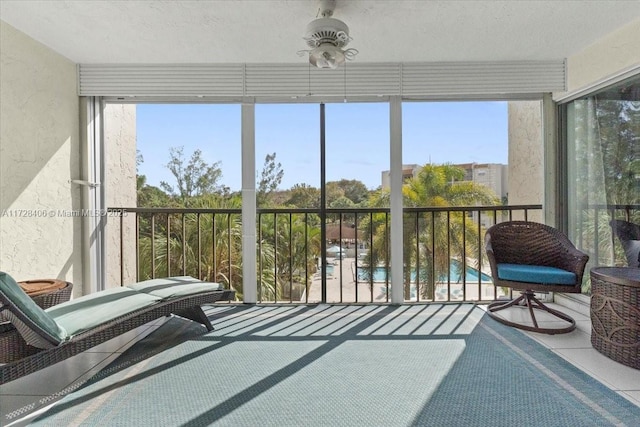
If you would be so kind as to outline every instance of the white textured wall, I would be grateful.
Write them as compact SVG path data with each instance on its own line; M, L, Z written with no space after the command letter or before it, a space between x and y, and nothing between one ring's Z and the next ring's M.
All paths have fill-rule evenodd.
M76 65L0 20L0 214L0 269L20 280L39 278L59 278L74 282L75 295L81 291L82 270L81 257L81 217L65 217L64 213L80 209L80 190L67 181L79 177L79 99L77 95Z
M508 104L508 133L509 143L508 166L508 203L512 205L535 204L543 204L544 196L544 148L542 140L542 130L541 101L516 101ZM544 222L541 211L529 212L528 219L533 221ZM522 215L514 215L513 219L524 219Z
M136 182L136 106L132 104L108 104L104 109L105 157L105 187L107 207L136 207L137 203ZM123 248L121 257L121 225L120 218L112 216L107 218L106 237L107 264L105 288L119 286L122 280L123 284L136 282L136 259L135 246L136 228L135 217L132 213L122 219ZM120 266L124 267L122 277Z
M567 75L568 91L573 91L582 88L614 74L640 64L640 18L639 18L596 42L582 51L572 56L567 59Z

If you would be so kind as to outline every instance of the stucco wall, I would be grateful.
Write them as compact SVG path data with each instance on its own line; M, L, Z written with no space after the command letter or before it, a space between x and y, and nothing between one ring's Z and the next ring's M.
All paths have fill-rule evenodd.
M640 64L640 18L599 40L582 51L572 56L567 59L567 79L568 91L573 91L582 88L614 74Z
M509 204L544 204L544 149L542 139L542 127L541 104L536 102L509 102ZM567 90L571 92L586 88L607 78L640 65L640 18L601 39L567 59ZM537 214L529 217L536 221L544 222L544 218ZM561 98L567 92L553 93L553 99Z
M107 207L135 207L137 202L136 181L136 106L132 104L107 104L104 111L105 157L105 194ZM123 217L121 222L119 217L109 216L107 220L106 233L106 288L119 286L122 280L123 284L136 282L136 259L135 246L136 228L135 215L130 214ZM123 239L122 256L120 246L121 234L121 224ZM121 276L121 264L124 268Z
M535 204L543 204L544 184L544 148L542 139L541 101L517 101L508 103L508 135L509 141L508 172L509 182L508 203L512 205ZM528 219L534 221L543 222L543 214L539 211L529 212ZM514 219L524 219L522 214L514 214Z
M59 278L74 282L75 295L81 291L82 270L81 257L81 218L66 215L80 209L80 189L68 181L80 177L79 120L79 104L75 64L0 20L0 214L0 268L19 280L39 278Z

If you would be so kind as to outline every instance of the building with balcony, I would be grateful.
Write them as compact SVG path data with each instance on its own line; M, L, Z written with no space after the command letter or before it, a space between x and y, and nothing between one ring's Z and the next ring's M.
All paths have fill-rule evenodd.
M455 164L452 165L465 170L465 181L469 181L481 184L493 190L497 197L507 200L508 192L508 166L501 164L483 163L485 164L471 163ZM402 165L402 177L403 181L416 176L422 166L414 163L407 165ZM381 173L381 187L388 190L390 187L390 171L386 170Z
M465 163L452 165L458 167L465 171L465 176L463 181L470 181L485 186L493 191L493 192L504 204L508 203L508 165L493 163ZM402 174L403 182L410 178L415 177L421 169L421 165L416 164L402 165ZM382 171L381 187L388 190L390 187L390 171ZM482 227L487 227L492 224L493 218L487 213L480 213ZM523 197L528 199L528 203L532 204L541 202L542 201L530 195ZM473 221L477 221L478 213L471 213L469 216Z

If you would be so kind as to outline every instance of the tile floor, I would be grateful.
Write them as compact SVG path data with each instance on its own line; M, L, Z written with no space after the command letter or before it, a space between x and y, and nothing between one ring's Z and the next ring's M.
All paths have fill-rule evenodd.
M26 425L39 413L43 412L63 396L78 388L86 380L109 364L134 343L159 327L165 320L161 319L92 349L53 367L45 369L16 381L0 386L0 425L16 427ZM590 341L591 327L589 317L564 307L560 308L575 319L578 327L570 333L561 335L548 335L523 332L640 407L640 371L623 365L609 359L592 348ZM501 311L515 321L527 312L523 310L514 309ZM546 319L540 318L541 322L552 323Z
M94 375L114 361L122 353L138 341L152 332L165 322L167 318L163 318L140 327L53 366L0 386L0 426L12 427L25 426L37 415L50 407L63 397L72 392Z

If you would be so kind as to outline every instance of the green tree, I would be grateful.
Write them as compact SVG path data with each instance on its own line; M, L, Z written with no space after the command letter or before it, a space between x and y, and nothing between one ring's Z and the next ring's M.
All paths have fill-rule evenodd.
M320 190L305 183L296 184L291 188L289 200L285 203L288 205L300 208L313 208L320 209Z
M474 221L468 220L464 212L455 213L437 212L427 214L410 212L406 214L403 223L403 258L404 272L403 277L405 298L409 298L413 272L411 266L421 265L417 275L422 285L421 296L433 300L436 282L449 274L450 257L478 266L477 259L468 256L479 253L478 243L481 232ZM469 181L464 181L464 170L452 165L424 165L416 177L408 179L403 186L404 207L446 207L484 205L499 205L500 201L489 187ZM371 265L386 264L389 259L389 242L384 239L386 226L384 215L376 214L371 229L374 234L373 246L368 256ZM373 194L369 203L373 206L388 206L388 191L382 190ZM369 224L365 224L363 230L366 237L369 233Z
M241 213L198 214L156 214L153 234L150 228L140 235L140 259L146 262L139 262L142 268L140 276L144 279L165 276L188 275L205 280L217 282L235 290L238 298L242 299L242 238ZM191 199L192 208L205 208L227 210L239 210L241 206L241 197L228 198L211 194ZM273 253L267 250L266 254Z
M272 154L267 154L265 157L264 165L261 173L260 180L258 185L256 198L258 207L262 207L269 203L271 194L276 191L284 176L284 171L282 170L281 163L276 161L276 152Z
M146 184L146 176L137 173L137 207L153 207L157 208L174 207L180 207L179 203L157 187ZM151 214L139 214L138 218L139 236L151 236ZM141 153L137 150L137 156L136 160L137 168L142 164L144 160ZM148 261L149 267L151 259L145 260L143 257L143 261Z
M365 184L358 180L352 180L342 179L336 183L344 192L344 196L351 200L355 205L359 205L368 200L370 193Z
M340 198L345 196L344 190L340 187L336 181L327 182L325 187L326 195L326 205L331 206L334 201Z
M172 198L159 188L157 187L146 184L146 175L137 175L137 207L177 207L177 203Z
M208 164L203 160L201 150L197 149L193 152L188 162L184 156L184 147L172 147L170 150L170 160L166 166L173 176L176 182L176 188L165 181L160 182L161 188L170 195L181 199L186 206L191 197L215 193L228 194L229 189L221 185L219 182L222 177L222 172L220 168L220 162L216 162L212 164Z
M332 202L329 206L331 208L336 209L353 208L355 207L355 203L350 199L345 196L341 196L343 197L338 198Z
M629 101L617 99L608 99L612 95L606 93L596 97L595 104L596 126L598 137L598 142L602 151L607 204L640 204L640 182L638 178L640 170L640 109L638 101Z
M260 298L264 301L281 301L298 297L297 291L304 288L308 293L311 277L316 269L316 258L320 253L320 235L319 218L315 215L293 214L290 219L289 214L283 214L273 215L262 215L259 240L263 257L259 262L263 275L260 279ZM270 256L269 258L264 256L265 247Z

